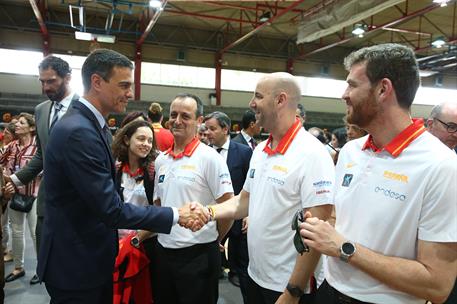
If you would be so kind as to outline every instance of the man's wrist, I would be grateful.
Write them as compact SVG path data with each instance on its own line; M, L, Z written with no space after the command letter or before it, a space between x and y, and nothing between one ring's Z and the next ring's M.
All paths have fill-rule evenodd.
M298 299L302 297L304 293L303 289L302 289L297 285L290 283L288 283L286 287L287 292L294 298L296 298Z
M209 221L214 221L216 220L216 216L215 209L213 205L208 205L207 208L209 215Z

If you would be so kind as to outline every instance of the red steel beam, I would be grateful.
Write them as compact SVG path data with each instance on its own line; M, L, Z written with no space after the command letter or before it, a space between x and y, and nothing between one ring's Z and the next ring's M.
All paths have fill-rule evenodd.
M267 21L257 26L252 30L246 34L230 44L226 46L221 50L219 52L221 55L227 51L228 50L234 47L243 41L259 31L263 28L273 23L274 21L288 12L292 10L303 2L305 1L303 0L298 0L300 1L295 1L294 3L278 12L277 14L273 16Z
M394 26L401 23L409 20L429 12L441 6L438 4L434 3L424 8L403 16L400 18L368 30L366 33L373 33L378 31L384 28ZM316 49L307 53L298 55L294 60L300 59L323 51L331 48L345 43L353 39L357 39L357 37L350 37L339 41Z
M168 13L176 14L180 15L191 16L202 18L212 19L225 21L229 22L246 23L253 25L255 25L255 23L253 23L247 20L243 20L239 19L225 17L219 16L209 15L192 12L180 11L175 10L171 9L164 10Z
M154 14L145 28L143 33L140 38L136 41L135 60L134 83L134 100L141 100L141 77L142 55L142 46L145 40L149 34L163 11L164 10L156 10ZM162 0L162 9L166 6L168 0ZM141 18L140 23L144 22Z
M208 5L219 6L219 7L228 8L239 9L244 11L249 10L253 11L257 11L258 10L254 7L237 5L223 2L211 1L204 1L202 2Z
M49 53L49 33L46 26L42 13L43 12L45 11L44 0L39 1L40 8L38 7L37 0L29 0L30 4L37 19L43 39L43 53L46 57Z
M305 0L301 0L293 2L294 3L280 11L275 15L265 22L257 26L252 30L246 34L235 41L226 46L216 54L216 80L215 84L216 94L216 105L221 105L221 73L223 54L228 50L234 47L243 41L259 31L264 27L269 25L273 23L276 19L282 16L296 7L301 4Z

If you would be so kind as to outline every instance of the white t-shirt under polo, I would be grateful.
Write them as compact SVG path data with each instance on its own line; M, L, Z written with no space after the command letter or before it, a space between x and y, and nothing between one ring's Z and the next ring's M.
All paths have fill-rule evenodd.
M299 125L295 138L289 142L284 154L279 153L269 156L264 150L267 141L260 143L253 152L247 178L243 189L250 193L249 204L249 221L248 238L249 264L248 271L251 278L259 285L264 288L280 292L284 291L292 273L297 255L293 242L295 231L291 231L291 224L294 214L301 209L326 204L331 204L333 199L334 165L329 155L321 143ZM286 142L288 138L283 138Z
M335 200L336 216L336 230L347 239L364 246L383 255L399 257L413 260L417 259L417 240L436 242L457 242L457 206L456 202L457 192L457 155L426 131L414 139L396 158L384 150L376 154L372 149L361 150L368 136L349 142L341 150L336 170ZM327 257L326 278L329 284L339 291L351 297L365 302L393 304L425 303L425 299L419 299L389 287L349 264L345 263L334 257ZM398 147L402 148L402 139L407 142L408 134L397 139Z
M159 155L155 162L156 172L154 195L154 200L160 198L162 206L181 208L186 202L197 201L204 205L212 204L217 199L226 193L233 193L233 189L228 168L223 158L212 148L201 143L197 139L196 146L192 153L185 155L180 158L173 158L173 156L166 152ZM193 232L178 225L174 225L171 230L170 234L158 234L158 240L163 247L168 248L183 248L198 244L211 242L216 240L218 236L216 226L216 222L210 222L197 232Z

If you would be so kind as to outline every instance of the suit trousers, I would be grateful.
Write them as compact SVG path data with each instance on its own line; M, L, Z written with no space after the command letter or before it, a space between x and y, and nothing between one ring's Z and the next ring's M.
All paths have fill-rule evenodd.
M219 245L217 241L214 242L194 245L186 248L176 249L165 248L158 243L157 248L157 256L158 262L156 266L157 275L153 291L154 299L156 304L216 304L218 297L218 278L221 267Z
M42 216L38 215L37 217L35 233L36 237L36 245L37 255L38 257L41 242L42 230L43 225L44 221L44 216Z
M50 304L113 304L113 280L111 275L104 285L96 287L96 288L80 290L69 290L57 288L46 283L45 286L51 298Z

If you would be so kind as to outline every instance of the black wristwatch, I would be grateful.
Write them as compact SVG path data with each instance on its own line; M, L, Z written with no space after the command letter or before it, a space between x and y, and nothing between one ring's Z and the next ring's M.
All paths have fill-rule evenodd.
M345 241L341 246L340 251L340 260L347 263L349 262L349 258L353 256L355 254L356 250L355 244L349 241Z
M286 287L286 288L291 295L296 298L300 298L304 294L303 290L301 290L298 286L288 283Z
M133 238L132 236L131 242L130 242L133 247L138 248L140 247L140 243L139 239L135 236Z

